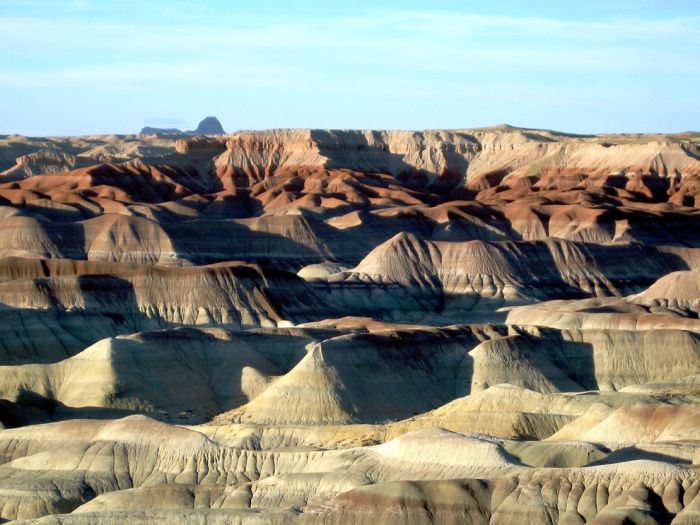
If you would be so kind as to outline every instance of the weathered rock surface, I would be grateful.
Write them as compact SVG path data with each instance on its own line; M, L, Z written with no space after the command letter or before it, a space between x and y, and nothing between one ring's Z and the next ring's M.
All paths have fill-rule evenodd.
M106 272L62 275L11 280L0 284L0 309L5 321L0 327L0 361L6 363L31 362L52 362L77 353L82 349L100 339L135 332L188 325L197 326L221 326L240 329L262 327L288 326L313 319L318 311L330 311L323 301L297 276L278 270L263 270L255 265L234 262L207 266L170 268L155 266L135 268L131 265L115 264L97 264L92 271Z
M35 138L0 136L0 521L43 524L278 523L673 524L700 524L700 136L695 133L668 135L577 135L509 127L440 131L281 130L224 132L217 120L207 118L193 131L146 129L139 135Z

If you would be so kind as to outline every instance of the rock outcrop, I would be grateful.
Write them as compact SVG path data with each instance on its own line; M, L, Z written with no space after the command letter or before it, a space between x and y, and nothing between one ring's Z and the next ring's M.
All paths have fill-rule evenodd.
M217 118L213 116L208 116L203 119L198 125L196 129L187 133L201 135L215 135L224 134L225 132L221 124Z
M196 129L184 132L176 128L161 128L149 126L143 127L140 132L141 135L223 135L225 132L221 124L217 118L213 116L207 116L198 125Z

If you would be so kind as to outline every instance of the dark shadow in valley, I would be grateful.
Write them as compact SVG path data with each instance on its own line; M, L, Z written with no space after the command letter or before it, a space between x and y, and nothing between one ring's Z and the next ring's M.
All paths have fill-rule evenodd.
M323 248L319 249L301 243L278 234L252 229L241 223L231 220L196 220L182 222L161 224L169 237L177 254L195 264L199 265L230 261L244 261L253 262L265 267L271 267L291 271L295 271L306 265L318 262L331 256L323 253ZM312 245L315 240L309 239Z
M636 446L629 446L614 451L602 459L591 463L586 466L594 466L607 465L626 462L644 460L661 462L679 465L688 465L692 464L692 460L686 458L660 452L645 450Z
M127 280L111 275L84 275L33 279L36 292L47 301L47 308L18 308L2 306L3 321L0 325L0 365L14 365L28 363L53 363L74 355L100 339L149 329L164 328L168 326L157 314L147 316L139 310L132 284ZM70 296L70 279L75 279L82 303L78 308L66 303L64 295Z
M541 353L556 369L582 387L583 391L591 391L600 389L596 375L596 366L593 345L590 343L565 339L560 330L552 329L541 329L542 337L524 335L529 339L537 353Z

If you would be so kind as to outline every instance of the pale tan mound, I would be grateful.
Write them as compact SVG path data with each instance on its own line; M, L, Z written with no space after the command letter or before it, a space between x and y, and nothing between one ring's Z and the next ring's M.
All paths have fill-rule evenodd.
M244 226L252 232L250 241L258 252L265 250L269 257L279 256L281 244L288 243L296 247L298 253L313 252L317 258L330 257L331 251L323 237L328 233L325 226L317 221L301 216L291 216L278 217L264 217L236 220L237 224Z
M333 263L320 263L318 264L309 265L304 267L297 272L298 276L306 280L321 279L326 278L337 273L347 270L348 268L342 265Z
M553 434L566 424L585 414L593 405L598 404L604 407L616 407L635 403L653 404L657 401L653 397L640 393L586 393L582 394L542 393L506 384L491 387L483 391L456 399L434 410L409 419L391 424L388 428L388 436L396 436L413 429L428 426L438 426L457 432L476 432L490 435L505 439L543 439Z
M662 465L655 462L636 462L630 472L605 468L583 469L535 469L515 475L476 480L407 482L384 483L356 488L338 496L326 505L315 508L303 515L302 523L374 523L376 519L382 522L431 523L471 523L499 525L530 523L553 523L572 524L595 523L668 523L675 516L693 516L698 485L695 470L679 468L664 469Z
M403 463L404 465L412 463L424 463L429 464L431 468L467 465L490 469L507 467L519 463L503 449L502 443L497 440L484 436L457 433L434 427L411 432L371 449L384 458Z
M356 424L352 425L280 425L234 424L221 420L195 428L217 442L237 447L258 450L298 447L333 448L352 447L386 441L415 430L438 426L453 431L495 436L501 439L534 440L525 442L519 441L503 443L505 447L519 457L524 444L529 451L526 463L536 466L583 466L606 455L602 447L591 446L583 442L541 442L536 440L550 436L565 425L586 414L593 407L604 411L631 405L663 406L667 403L698 403L697 396L666 392L664 402L656 397L641 393L589 392L577 394L544 394L507 385L499 385L482 392L459 398L430 412L385 425ZM685 446L667 453L671 462L673 457L693 459L695 451L692 446ZM624 461L648 457L645 451L628 450ZM663 453L656 445L656 453Z
M0 452L10 461L3 466L5 485L0 491L0 500L3 504L2 516L8 518L28 518L74 509L95 496L95 489L104 492L166 483L239 486L244 492L238 497L227 490L230 505L240 508L277 509L301 506L320 494L329 499L340 493L369 482L368 473L388 481L410 473L420 477L453 477L465 468L472 472L501 471L509 465L496 443L442 432L418 433L394 444L394 452L373 447L327 452L293 450L273 452L243 451L215 444L199 433L158 423L143 417L131 417L109 422L77 421L6 431L0 435ZM412 471L404 469L405 463L392 457L395 452L406 451L425 438L443 445L446 463L441 467L426 463L414 463ZM84 473L82 480L75 480L69 472L76 469ZM454 452L472 452L458 460ZM50 479L36 477L39 472L45 472ZM207 507L217 508L216 502L209 500ZM51 478L64 480L52 485ZM482 457L479 451L492 451ZM49 439L41 438L49 432Z
M492 386L506 383L540 392L579 391L584 388L556 366L548 354L541 351L529 340L520 336L511 337L499 338L483 342L469 353L473 361L473 371L471 381L471 392L475 393L486 389Z
M517 306L506 310L506 322L515 324L544 326L568 330L576 329L589 330L605 329L620 330L644 330L671 329L686 330L696 332L700 331L700 321L687 313L698 307L694 304L680 304L676 301L660 300L650 300L643 297L631 296L623 299L616 298L573 300L553 300L530 305Z
M168 331L144 333L102 340L73 357L54 365L26 365L19 367L0 367L0 397L14 401L31 392L70 407L98 407L152 412L174 420L200 420L208 418L221 411L241 405L258 395L280 371L260 354L222 330L197 330L188 328Z
M491 309L504 304L518 304L531 301L531 293L537 295L535 289L531 290L519 280L516 270L505 250L491 244L480 241L460 243L442 243L424 240L412 234L400 233L376 248L352 270L328 278L328 289L331 301L340 307L398 321L417 320L412 313L440 312L447 308L456 310Z
M575 439L598 442L640 443L666 441L700 440L700 406L651 405L632 405L619 408L611 412L595 406L580 418L570 423L549 438L553 440Z
M465 480L463 481L435 481L431 482L409 481L400 481L360 487L342 494L321 510L318 518L312 514L302 516L302 522L313 523L388 523L400 521L407 523L468 523L476 525L488 525L489 521L491 493L486 482L479 480Z
M644 331L602 330L582 330L542 331L543 348L550 348L551 355L556 356L559 348L569 365L568 374L587 389L618 390L630 385L647 383L657 381L681 379L697 370L700 351L700 339L695 333L678 330L658 330Z
M386 440L388 427L382 425L364 424L342 425L281 425L279 426L224 422L215 420L210 422L189 427L204 434L212 440L222 445L249 450L314 450L351 448L379 444ZM415 429L433 426L428 423L422 427L415 426Z
M532 333L512 329L517 335L508 336L490 327L464 327L440 330L412 329L406 327L401 330L380 330L373 333L360 333L330 338L313 347L297 366L250 403L222 417L221 421L267 424L336 424L354 422L380 422L405 418L437 407L470 392L477 393L490 386L506 382L543 392L574 391L599 389L613 391L631 385L683 378L697 366L700 341L694 334L678 331L633 332L617 331L564 331L532 329ZM543 428L553 433L560 421L535 417L529 419L510 415L505 419L523 431L530 429L540 436L544 430L537 430L538 420L544 419ZM283 407L277 403L278 399L288 400ZM659 347L668 348L664 354L657 352Z
M194 523L198 522L230 524L234 523L247 524L290 523L298 514L292 510L273 509L261 510L247 508L250 496L249 490L245 487L214 485L159 484L103 494L77 508L71 514L57 517L60 523L156 523L160 522L175 523Z
M305 357L291 371L271 385L265 392L243 407L220 417L221 421L230 421L284 424L322 424L360 422L378 422L399 419L437 407L449 401L465 388L457 373L466 357L466 350L493 333L492 329L476 327L452 334L437 330L411 329L345 335L329 339L311 348ZM284 404L279 404L278 399L286 399Z
M628 386L620 390L624 392L643 393L666 394L683 394L700 395L700 374L694 374L674 380L661 381Z
M652 299L662 299L686 301L695 301L700 300L700 272L688 271L686 272L674 272L667 275L660 279L649 288L636 296L638 297Z
M599 297L621 294L628 290L635 291L649 282L649 277L663 275L671 264L683 265L675 255L630 245L599 248L556 239L539 242L490 242L479 240L456 242L431 241L410 233L400 233L375 248L352 270L329 276L325 289L317 282L316 287L329 291L331 300L340 307L398 321L402 319L416 320L415 313L438 313L446 319L457 320L467 311L492 311L503 306L537 302L548 297L592 295ZM516 318L516 309L508 314L511 323L537 324L526 320L528 313Z
M50 235L50 227L36 218L18 215L0 219L0 228L3 233L0 237L0 257L61 257L63 253L58 240Z
M154 422L141 416L109 422L77 421L0 432L0 451L10 461L3 466L2 516L9 519L28 518L76 509L99 493L114 492L113 496L99 497L72 516L95 520L131 517L155 519L194 517L187 510L195 506L201 511L225 507L244 511L253 508L264 515L295 507L304 511L300 521L344 522L376 519L388 510L399 516L406 512L418 512L419 522L432 517L419 509L440 509L448 519L454 512L500 524L525 519L540 520L546 508L557 516L573 512L590 520L641 484L649 492L639 503L650 502L656 511L680 512L689 505L700 487L695 470L652 461L639 461L588 468L535 469L520 465L506 452L499 441L485 436L460 435L433 428L409 434L382 445L332 451L301 450L275 451L245 451L219 445L198 433ZM390 487L426 487L418 491L386 490L385 482L400 481ZM473 481L440 483L442 479L459 479L460 474ZM121 490L144 487L149 489L119 494ZM77 481L70 472L74 468L81 472ZM378 482L376 489L359 487ZM454 485L473 489L452 491ZM395 496L373 498L374 493ZM158 505L169 506L162 515ZM627 511L640 510L638 504Z
M609 456L609 451L602 445L579 441L567 442L521 441L510 441L503 444L508 452L516 457L523 463L532 467L547 468L568 468L583 467L595 462L603 460Z
M177 265L179 257L176 249L168 235L158 223L144 218L126 216L119 214L108 214L83 222L83 226L86 258L92 260L120 261L146 265L156 264L167 265Z

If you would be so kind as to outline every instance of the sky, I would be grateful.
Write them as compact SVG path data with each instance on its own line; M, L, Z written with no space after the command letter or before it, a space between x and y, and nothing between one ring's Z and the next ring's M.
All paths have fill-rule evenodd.
M583 133L610 132L673 132L700 129L700 0L480 1L332 1L41 0L0 0L0 133L36 136L138 132L144 125L193 129L204 116L216 115L226 130L275 128L456 129L501 124Z

